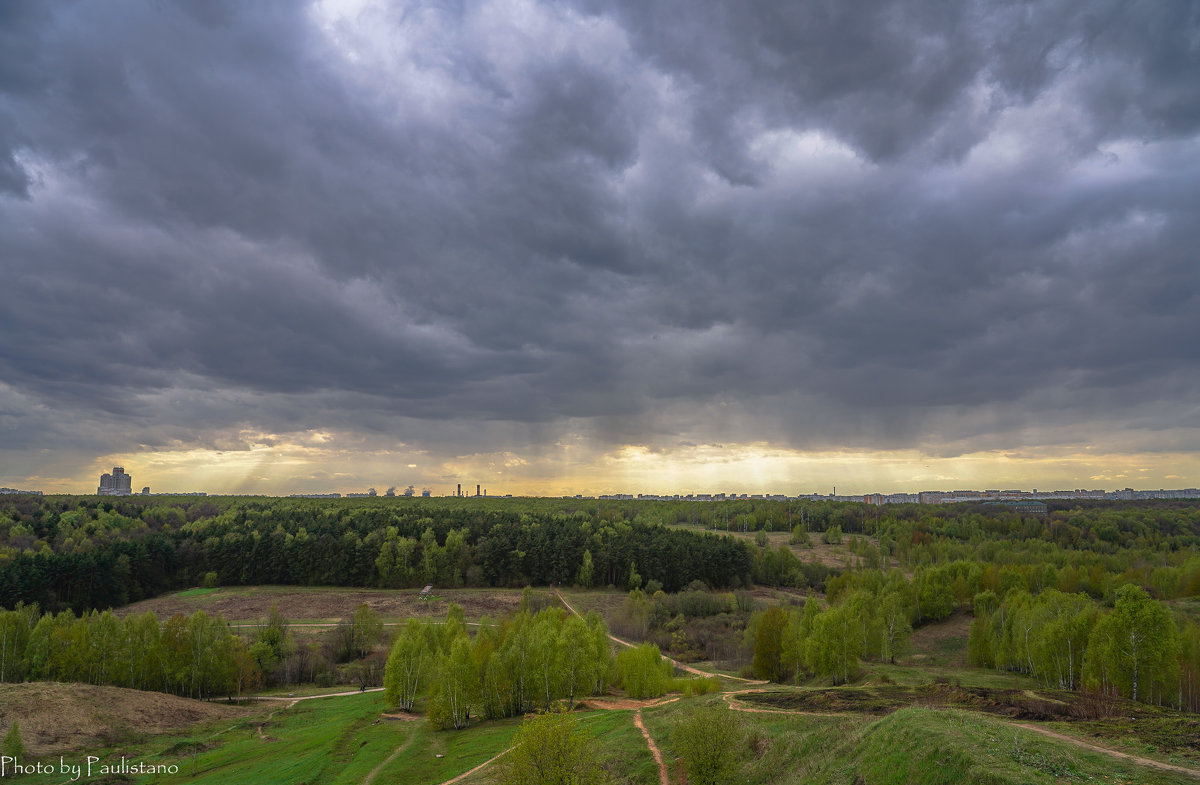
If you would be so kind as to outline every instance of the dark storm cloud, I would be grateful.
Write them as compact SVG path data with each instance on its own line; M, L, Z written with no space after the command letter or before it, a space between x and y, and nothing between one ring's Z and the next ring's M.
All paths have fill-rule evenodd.
M534 449L564 422L614 442L684 438L766 439L793 446L1012 445L1038 425L1199 426L1190 398L1200 379L1196 206L1200 201L1200 14L1194 2L663 3L584 2L572 4L311 6L288 3L6 3L0 13L0 380L0 425L13 452L78 434L79 450L123 433L130 444L204 443L206 429L249 425L277 432L318 428L416 434L436 449L440 422L529 423L477 432L492 450L511 437ZM467 436L455 432L446 449L464 449Z

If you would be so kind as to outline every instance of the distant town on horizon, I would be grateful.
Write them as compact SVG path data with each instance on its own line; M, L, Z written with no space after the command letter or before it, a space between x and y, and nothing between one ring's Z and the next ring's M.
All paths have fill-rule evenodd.
M940 504L981 502L1014 503L1053 500L1090 500L1121 501L1200 498L1200 488L1137 490L1130 487L1111 491L1100 489L1081 489L1042 491L1035 488L1029 491L1019 489L955 490L929 490L911 493L836 494L836 487L830 494L755 494L731 492L675 494L627 493L558 495L490 494L480 484L476 485L474 494L465 491L459 482L452 493L437 496L444 498L564 498L629 501L681 501L710 502L748 500L779 501L829 501L873 504ZM429 487L417 492L411 484L398 494L394 485L380 495L374 487L364 492L347 492L272 494L210 494L219 495L322 499L349 498L431 498L435 496ZM132 476L119 466L100 476L96 495L105 496L208 496L204 491L153 493L147 485L136 495L132 490ZM42 491L0 488L0 494L21 494L44 495Z

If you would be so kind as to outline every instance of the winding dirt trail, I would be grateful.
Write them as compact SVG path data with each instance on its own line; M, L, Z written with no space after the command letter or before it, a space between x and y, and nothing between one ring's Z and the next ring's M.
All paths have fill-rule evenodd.
M663 698L647 700L626 699L618 700L594 700L585 702L586 706L601 710L618 710L635 709L633 720L635 725L644 737L650 752L659 770L660 785L669 785L669 773L660 750L649 733L644 723L642 713L643 709L662 705L679 700L680 695L669 698Z
M377 687L364 690L355 690L340 692L328 693L304 696L245 696L242 700L284 701L294 703L300 701L335 697L339 697L378 692L384 691L384 687Z
M386 758L370 771L364 780L362 785L370 785L379 772L387 765L406 750L414 739L416 734L410 734L406 740L400 745Z
M1156 769L1186 774L1194 778L1200 779L1200 770L1190 768L1138 756L1089 743L1080 739L1045 728L1026 723L1008 722L1007 724L1043 735L1069 744L1113 757L1123 759Z
M440 784L441 785L451 785L458 782L483 769L499 759L513 750L515 748L511 747L506 749L492 758L465 772L454 777Z
M796 710L753 708L745 705L737 700L738 696L754 693L760 693L769 691L764 689L753 689L749 690L740 690L728 691L721 693L723 699L732 710L749 713L772 714L781 714L797 716L839 717L869 716L862 713L842 712L820 712Z
M660 785L670 785L669 778L668 769L663 759L660 751L647 729L643 721L642 714L642 709L638 708L634 715L634 723L645 739L654 760L658 768Z
M300 701L349 696L384 691L384 687L305 696L257 696L256 700L286 701L288 704L272 711L257 729L260 737L268 741L273 739L264 735L262 728L279 710L290 708ZM371 770L363 781L363 785L370 785L379 772L394 759L406 750L416 736L410 735L408 739L394 750L390 755ZM513 749L511 747L475 767L446 781L440 785L452 785L481 770L498 760ZM380 717L404 721L416 720L413 716L384 713Z

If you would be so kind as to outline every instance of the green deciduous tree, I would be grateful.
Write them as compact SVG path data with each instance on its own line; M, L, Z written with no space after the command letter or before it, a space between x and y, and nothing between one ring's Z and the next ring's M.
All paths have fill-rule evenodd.
M22 679L24 674L25 649L28 643L30 634L29 616L19 610L0 612L0 682L18 681Z
M393 644L385 667L384 684L386 701L404 711L412 711L415 701L425 690L434 667L438 649L435 633L428 622L410 618Z
M737 753L742 744L743 732L739 718L731 711L723 707L705 707L688 713L682 721L677 724L672 733L672 744L683 760L689 785L723 785L731 781L737 766Z
M856 618L849 607L843 605L832 607L822 612L813 621L813 629L806 642L806 660L811 670L818 675L831 676L835 684L846 683L857 672L859 660L862 654L861 641Z
M564 647L561 635L563 620L563 612L559 609L547 609L538 613L534 620L531 634L529 654L530 676L529 681L533 685L543 710L549 710L552 702L562 691L560 686L562 681L561 664L564 658Z
M586 622L580 617L572 615L566 621L561 634L562 651L560 662L560 674L562 690L568 701L568 707L573 707L577 696L587 691L595 681L595 672L602 664L598 659L595 648L591 643L591 633Z
M952 613L955 599L952 588L952 578L944 569L930 569L918 570L914 577L913 584L916 601L916 615L918 621L936 621L946 618Z
M884 594L878 601L876 607L876 624L879 632L880 658L882 662L895 663L896 658L905 654L912 628L909 618L910 611L907 599L903 594L897 591L892 591Z
M468 727L472 708L476 706L481 694L481 685L478 666L472 654L470 643L466 634L462 633L451 643L449 652L440 657L431 690L428 718L435 727L461 729Z
M577 727L577 720L571 714L552 712L526 718L516 736L513 749L503 761L499 778L502 785L602 785L610 780L595 753L595 746L587 735Z
M594 567L593 558L590 550L585 549L583 553L581 566L579 570L577 580L580 586L584 588L591 588L593 584L594 574Z
M352 620L352 634L351 638L353 651L355 655L361 658L367 656L379 642L383 634L383 624L381 618L365 601L357 607Z
M673 667L669 661L663 658L657 644L646 643L635 647L625 649L618 653L616 660L616 667L619 679L627 694L634 698L648 698L661 696L668 690L673 671Z
M783 635L788 622L788 613L780 606L771 606L753 615L747 629L747 642L751 644L753 652L752 669L755 678L782 681L785 677L787 669L783 660Z
M1176 627L1165 607L1155 601L1140 587L1125 585L1117 589L1113 611L1101 617L1092 629L1084 664L1085 680L1093 686L1146 702L1176 701L1179 675L1179 639Z

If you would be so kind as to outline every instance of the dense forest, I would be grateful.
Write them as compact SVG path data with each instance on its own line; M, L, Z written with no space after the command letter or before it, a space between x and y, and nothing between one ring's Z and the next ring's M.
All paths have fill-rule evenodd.
M651 582L671 593L698 582L710 588L735 588L752 583L822 590L840 572L803 557L803 548L773 548L712 533L786 531L802 545L812 536L846 538L857 568L914 570L962 561L979 565L979 585L1002 596L1014 586L1036 593L1047 587L1111 601L1118 585L1132 582L1159 599L1200 595L1200 502L1064 503L1045 516L1024 516L1006 506L978 505L873 507L859 504L804 501L661 502L534 499L418 499L396 498L325 500L226 497L77 497L0 496L0 606L37 603L43 610L85 611L114 607L209 580L222 585L276 584L405 587L425 585L514 587L560 583L631 588ZM967 605L974 593L961 582L952 588L959 604Z
M17 602L36 603L45 610L71 609L78 612L119 606L207 580L222 585L280 584L403 587L424 585L513 587L575 582L586 559L585 584L626 586L632 574L655 580L672 591L697 580L714 587L739 586L751 580L754 557L743 543L702 533L669 529L649 522L581 511L531 509L523 500L492 508L400 501L366 503L240 498L178 499L0 496L0 541L0 605L12 608Z

